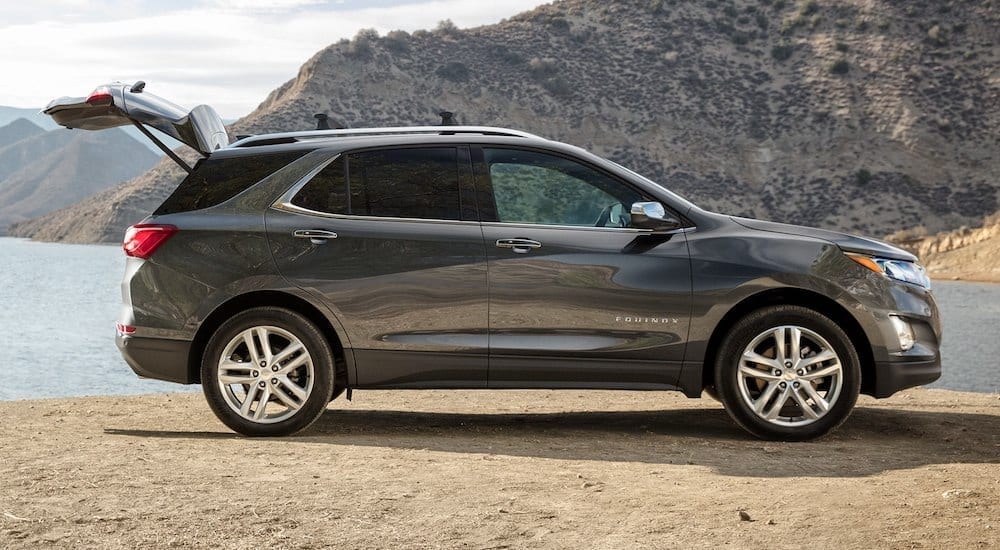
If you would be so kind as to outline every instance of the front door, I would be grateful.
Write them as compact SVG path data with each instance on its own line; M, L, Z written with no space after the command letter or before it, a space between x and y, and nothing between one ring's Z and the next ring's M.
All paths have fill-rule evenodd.
M538 151L485 147L475 150L477 183L485 203L483 228L489 260L490 387L555 387L672 388L677 383L682 363L691 307L691 272L684 230L661 236L630 227L628 213L633 202L654 200L632 185L577 160Z
M485 387L487 370L487 267L484 246L474 204L468 147L427 147L371 150L340 155L282 203L267 211L268 239L280 272L297 286L312 293L327 304L343 326L356 366L355 387Z

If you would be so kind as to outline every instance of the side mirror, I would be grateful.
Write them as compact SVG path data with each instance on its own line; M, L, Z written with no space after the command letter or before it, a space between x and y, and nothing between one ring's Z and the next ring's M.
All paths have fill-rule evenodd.
M679 219L667 213L663 205L658 202L636 202L631 207L631 226L640 229L647 229L655 231L667 231L679 228L682 225Z

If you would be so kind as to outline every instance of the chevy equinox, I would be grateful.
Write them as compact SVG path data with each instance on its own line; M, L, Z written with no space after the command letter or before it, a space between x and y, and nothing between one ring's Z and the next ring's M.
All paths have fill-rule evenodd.
M134 124L189 173L154 214L128 229L123 245L127 259L116 345L138 376L188 384L200 383L212 411L232 430L250 436L288 435L308 427L340 393L357 389L564 389L679 390L689 397L716 396L736 423L758 438L801 441L826 434L846 420L860 392L880 398L940 377L940 320L927 275L912 254L878 241L834 232L710 213L636 173L576 147L506 128L443 126L308 131L243 137L232 144L219 116L207 105L188 111L146 92L142 83L102 85L86 98L57 98L44 111L63 126L91 130ZM190 167L149 131L152 127L197 150L203 158Z

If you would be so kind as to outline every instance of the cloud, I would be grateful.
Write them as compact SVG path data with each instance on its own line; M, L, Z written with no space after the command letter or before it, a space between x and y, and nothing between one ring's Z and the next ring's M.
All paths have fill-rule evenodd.
M390 6L356 7L369 2L319 3L312 0L215 0L171 4L177 8L139 10L133 1L126 17L90 19L71 10L73 0L61 0L67 17L30 16L25 22L0 26L0 69L8 86L0 87L0 105L42 107L52 98L67 95L84 95L103 82L146 80L150 91L187 107L209 102L227 119L248 114L272 90L295 75L300 65L321 49L343 38L351 38L360 28L375 28L383 34L392 29L414 30L433 27L447 17L463 28L495 22L540 4L539 0L510 0L501 3L478 0L430 0ZM271 12L274 7L284 8L279 17Z

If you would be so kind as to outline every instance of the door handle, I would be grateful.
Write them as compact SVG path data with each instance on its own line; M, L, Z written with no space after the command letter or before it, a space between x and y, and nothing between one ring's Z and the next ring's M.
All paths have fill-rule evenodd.
M501 248L511 248L515 253L524 254L530 252L531 249L541 248L542 244L538 241L527 239L514 238L510 239L498 239L496 242L496 247Z
M292 235L297 238L308 238L312 244L317 245L325 244L330 239L335 239L338 237L337 233L324 230L295 230Z

